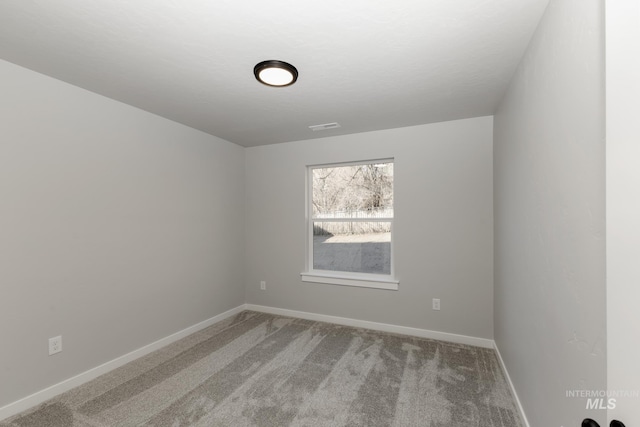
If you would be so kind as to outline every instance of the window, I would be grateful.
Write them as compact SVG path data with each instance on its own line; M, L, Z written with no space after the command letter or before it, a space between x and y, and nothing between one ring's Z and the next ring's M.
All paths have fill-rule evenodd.
M392 234L394 214L393 178L394 160L387 159L355 163L313 166L308 167L307 213L308 241L307 272L302 274L303 281L316 282L397 290L398 282L394 279Z

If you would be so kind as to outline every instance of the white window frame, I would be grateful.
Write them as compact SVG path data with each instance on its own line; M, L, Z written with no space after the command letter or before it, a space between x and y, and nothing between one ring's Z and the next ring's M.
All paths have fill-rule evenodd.
M314 169L380 163L394 163L394 158L385 158L362 161L346 162L326 164L308 165L306 169L306 206L305 210L306 226L306 259L305 272L301 273L301 278L303 282L319 283L346 286L350 286L390 290L399 290L399 281L395 278L394 247L394 230L395 208L393 218L376 218L377 221L389 222L391 227L390 250L390 274L382 274L349 272L326 270L317 270L313 268L313 223L319 219L313 217L312 201L313 197L313 179L312 175ZM333 218L328 222L372 222L370 218ZM394 183L393 188L395 205L395 168L394 171Z

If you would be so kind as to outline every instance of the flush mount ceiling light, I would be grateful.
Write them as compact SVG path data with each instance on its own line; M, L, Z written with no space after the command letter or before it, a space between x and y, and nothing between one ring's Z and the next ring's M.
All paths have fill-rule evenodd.
M276 87L282 87L291 85L296 82L298 75L297 69L292 65L282 61L276 60L269 60L258 63L254 68L254 75L258 81L266 85Z

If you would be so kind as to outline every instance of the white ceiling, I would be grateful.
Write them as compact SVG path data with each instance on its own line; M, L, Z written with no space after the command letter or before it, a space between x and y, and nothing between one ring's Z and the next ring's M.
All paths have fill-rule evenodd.
M1 0L0 5L0 58L182 123L243 146L252 146L422 124L492 114L512 75L549 0L107 0ZM300 75L296 85L274 89L260 84L253 78L253 65L268 59L280 59L296 65ZM338 121L342 128L313 133L308 126Z

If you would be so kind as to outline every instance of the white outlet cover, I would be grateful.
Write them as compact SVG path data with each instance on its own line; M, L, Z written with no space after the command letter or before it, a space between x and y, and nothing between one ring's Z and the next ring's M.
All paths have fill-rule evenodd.
M49 355L57 354L58 353L62 351L62 338L61 336L57 336L49 339Z

